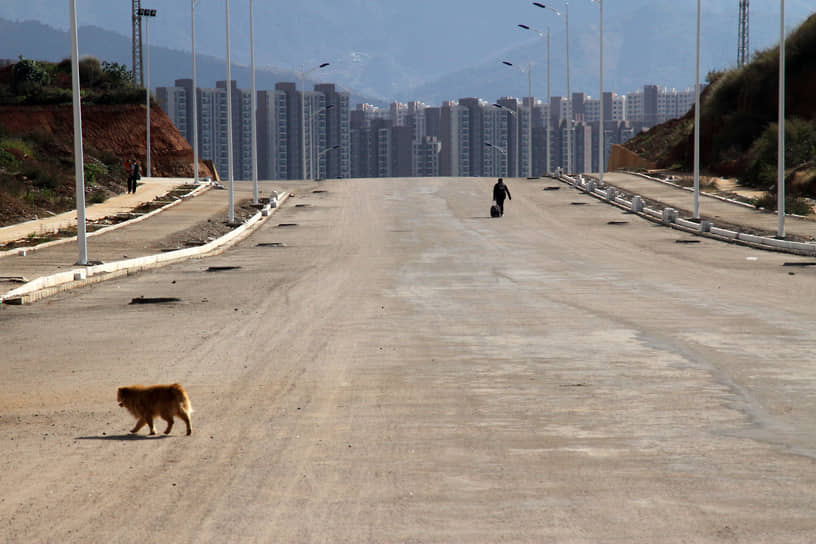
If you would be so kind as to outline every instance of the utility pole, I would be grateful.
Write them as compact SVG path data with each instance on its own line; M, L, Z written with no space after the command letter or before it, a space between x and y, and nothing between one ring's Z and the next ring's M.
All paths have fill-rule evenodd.
M142 22L142 18L140 14L141 8L141 0L132 0L132 60L133 78L134 86L138 85L144 88L144 78L142 66L142 33L141 28Z
M739 68L748 62L749 50L749 0L739 0L739 16L738 45L738 55L737 64Z

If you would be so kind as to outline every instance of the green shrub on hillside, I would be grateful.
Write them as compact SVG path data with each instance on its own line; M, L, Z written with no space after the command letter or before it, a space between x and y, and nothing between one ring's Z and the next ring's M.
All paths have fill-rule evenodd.
M813 213L810 203L803 198L795 196L786 196L785 201L785 210L786 214L791 214L803 216L807 216ZM778 210L778 196L772 192L760 198L756 199L752 202L755 207L773 211Z
M14 64L12 69L11 86L12 90L19 95L29 94L38 90L50 82L50 77L48 72L44 66L36 61L24 58L20 55L18 63Z
M61 185L59 174L55 169L44 164L32 161L25 161L22 166L22 175L32 181L35 187L39 188L52 190L57 188Z
M19 163L15 157L10 153L4 149L0 147L0 169L15 169L19 168Z
M778 127L777 123L771 123L765 130L760 137L756 139L749 152L749 165L744 175L740 179L741 183L748 186L766 189L776 184L777 179ZM816 123L799 118L786 119L785 128L785 168L793 168L816 158Z
M51 105L70 104L72 100L72 87L71 83L72 65L71 59L65 59L56 64L32 61L21 57L19 62L12 66L12 77L8 86L0 85L0 104ZM100 61L92 56L79 60L79 72L83 103L114 105L139 103L144 102L145 91L134 87L131 73L126 66L115 62Z
M0 141L0 148L1 148L7 151L13 150L24 156L33 156L33 152L31 146L23 140L19 138L2 138Z

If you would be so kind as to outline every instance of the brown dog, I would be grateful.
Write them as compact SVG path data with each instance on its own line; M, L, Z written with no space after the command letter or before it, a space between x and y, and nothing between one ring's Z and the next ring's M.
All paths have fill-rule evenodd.
M138 420L135 427L129 432L136 434L146 423L150 430L150 435L155 435L155 430L153 420L158 415L168 423L165 434L170 434L174 423L174 416L177 416L185 422L187 427L187 435L191 435L192 429L190 416L192 409L188 395L182 386L176 383L171 385L156 385L147 387L139 385L135 385L118 388L117 395L119 406L124 407Z

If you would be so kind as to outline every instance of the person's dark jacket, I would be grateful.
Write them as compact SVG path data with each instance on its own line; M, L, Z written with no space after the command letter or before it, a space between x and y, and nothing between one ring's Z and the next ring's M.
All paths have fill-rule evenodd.
M509 189L501 180L494 185L493 190L493 199L497 201L504 201L505 196L511 200L513 199L510 194Z

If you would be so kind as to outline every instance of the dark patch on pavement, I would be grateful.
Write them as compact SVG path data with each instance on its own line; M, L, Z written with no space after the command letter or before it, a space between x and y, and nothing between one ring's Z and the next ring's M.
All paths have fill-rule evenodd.
M181 299L174 297L139 297L137 298L133 298L130 303L131 305L138 304L157 304L170 303L181 302Z

